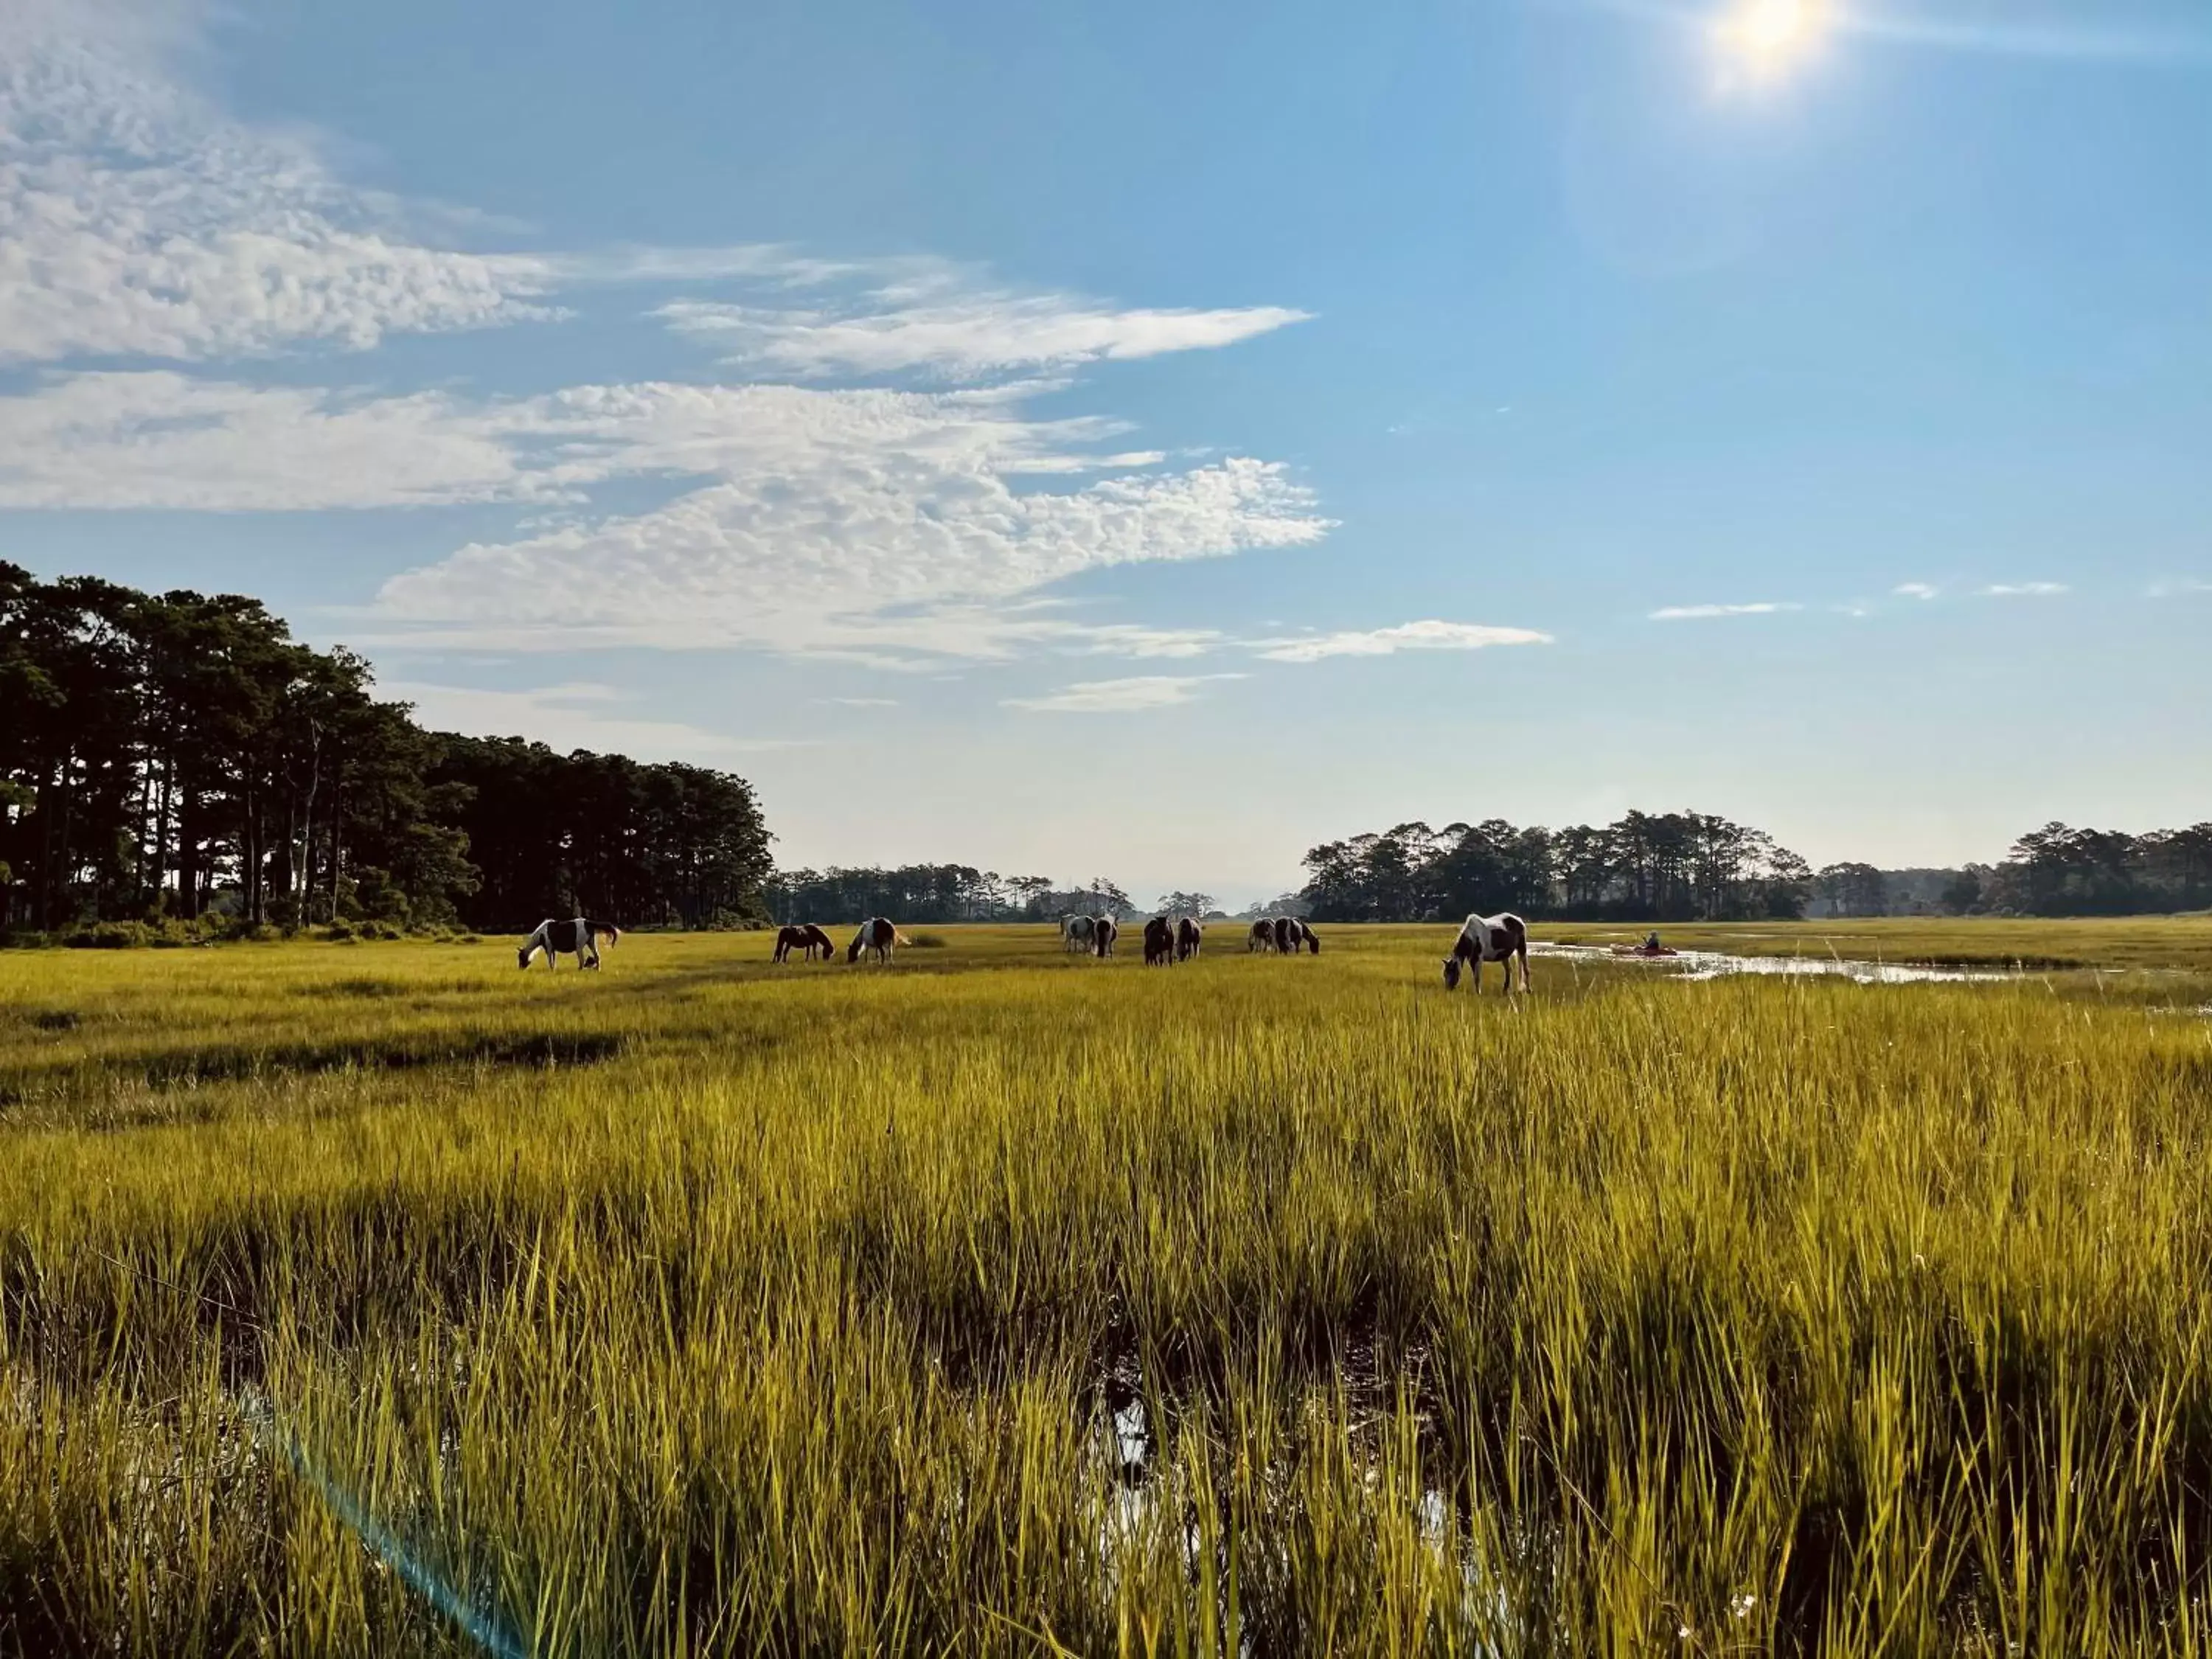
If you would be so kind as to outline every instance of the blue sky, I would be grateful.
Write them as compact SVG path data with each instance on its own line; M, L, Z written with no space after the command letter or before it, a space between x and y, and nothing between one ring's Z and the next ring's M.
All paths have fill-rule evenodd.
M39 569L261 594L315 641L353 643L434 723L729 766L757 781L787 863L960 858L1010 871L1255 897L1294 884L1307 846L1413 817L1564 823L1692 804L1763 825L1816 861L1986 859L2049 817L2137 829L2212 814L2212 18L2197 3L1611 0L1263 7L495 3L333 7L0 0L0 554Z

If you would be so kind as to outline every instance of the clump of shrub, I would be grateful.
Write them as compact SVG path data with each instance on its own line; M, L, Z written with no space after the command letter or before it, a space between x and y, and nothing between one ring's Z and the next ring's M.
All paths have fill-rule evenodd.
M64 938L64 945L75 949L122 949L147 948L152 945L156 931L143 922L133 921L108 921L83 924L68 932Z
M945 949L948 942L940 935L929 933L917 933L908 936L906 941L909 947L918 949Z

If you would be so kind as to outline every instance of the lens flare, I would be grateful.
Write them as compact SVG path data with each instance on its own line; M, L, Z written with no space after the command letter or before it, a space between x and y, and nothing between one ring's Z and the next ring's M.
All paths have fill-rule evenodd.
M1725 66L1735 76L1759 83L1775 82L1799 69L1823 42L1832 20L1826 0L1738 0L1717 18L1711 29L1713 43Z

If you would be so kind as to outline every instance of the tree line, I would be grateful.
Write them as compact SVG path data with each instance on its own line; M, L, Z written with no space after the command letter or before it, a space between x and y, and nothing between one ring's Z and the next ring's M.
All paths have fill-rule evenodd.
M1310 878L1301 893L1316 921L1445 921L1480 910L1513 909L1550 917L1674 921L1794 917L1802 914L1814 874L1806 861L1763 832L1709 813L1631 813L1611 825L1559 830L1515 826L1500 818L1437 829L1419 821L1315 847L1303 860Z
M959 864L920 864L897 867L846 866L779 872L768 880L764 895L770 916L779 923L856 921L878 915L917 923L1049 921L1068 915L1107 913L1126 921L1141 914L1123 888L1103 876L1081 887L1060 887L1042 876L1008 876Z
M368 660L342 647L321 652L300 642L258 599L179 590L155 595L87 576L42 581L19 565L0 562L0 929L58 933L94 922L252 928L365 920L510 930L580 911L635 925L702 925L759 914L770 840L750 784L726 772L424 730L405 702L378 699Z
M2212 908L2212 822L2140 834L2075 828L2056 821L2019 838L2005 860L1995 866L1971 865L1956 872L1946 890L1946 907L1959 914L2004 913L2043 915L2098 915L2167 913Z
M1698 811L1654 815L1633 811L1606 827L1518 828L1500 819L1435 829L1418 822L1314 848L1304 860L1310 878L1301 895L1317 921L1446 921L1478 910L1514 909L1559 920L1712 921L1899 915L2087 915L2167 913L2212 908L2212 823L2137 835L2051 824L2021 837L2002 862L1951 869L1883 870L1865 862L1837 862L1818 871L1765 832Z

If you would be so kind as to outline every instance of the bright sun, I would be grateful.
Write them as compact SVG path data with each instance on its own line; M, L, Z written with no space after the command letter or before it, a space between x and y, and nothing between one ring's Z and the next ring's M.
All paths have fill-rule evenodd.
M1713 40L1731 70L1762 82L1780 78L1793 71L1817 48L1827 29L1829 8L1825 0L1735 0L1713 25Z

